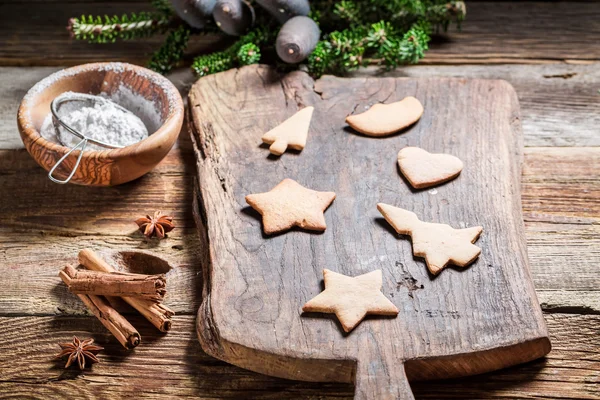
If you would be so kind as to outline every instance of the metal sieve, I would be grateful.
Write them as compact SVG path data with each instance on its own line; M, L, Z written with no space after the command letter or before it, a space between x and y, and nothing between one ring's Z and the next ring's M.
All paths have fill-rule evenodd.
M97 145L110 149L124 148L124 146L117 145L109 143L86 136L85 132L80 132L70 126L60 118L59 110L64 106L76 102L80 102L84 103L79 107L89 106L93 106L97 103L104 103L111 102L115 106L125 112L130 112L121 106L104 98L88 94L68 92L57 96L51 103L50 107L52 115L52 120L58 141L66 147L70 146L62 140L60 127L64 128L67 132L82 140L75 145L62 157L57 162L51 169L48 174L49 179L55 183L64 184L68 183L74 175L79 166L85 149L90 142ZM63 180L55 178L53 174L57 167L67 159L71 153L78 149L80 150L77 160L71 172L67 178Z

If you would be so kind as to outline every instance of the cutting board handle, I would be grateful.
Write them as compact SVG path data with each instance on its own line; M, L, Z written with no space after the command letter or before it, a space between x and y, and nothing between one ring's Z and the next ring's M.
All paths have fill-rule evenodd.
M358 361L355 383L355 400L415 400L405 373L404 364L398 362L388 363L380 359L375 360L370 360Z

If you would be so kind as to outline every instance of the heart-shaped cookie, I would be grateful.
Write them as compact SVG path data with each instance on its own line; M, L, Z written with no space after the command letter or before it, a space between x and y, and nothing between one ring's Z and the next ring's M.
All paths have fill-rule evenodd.
M430 187L451 180L460 174L464 165L461 160L454 156L446 154L433 154L417 147L404 147L398 154L398 162L401 172L404 176L414 188L419 189Z

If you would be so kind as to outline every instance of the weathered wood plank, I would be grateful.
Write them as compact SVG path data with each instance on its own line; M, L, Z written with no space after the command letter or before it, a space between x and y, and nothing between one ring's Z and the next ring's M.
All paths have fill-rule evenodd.
M460 32L451 27L450 33L433 41L423 63L535 63L562 60L600 60L600 49L597 45L597 38L600 33L600 9L595 2L531 2L509 1L505 2L467 2L467 18ZM0 43L6 44L0 48L0 65L70 65L92 61L116 60L145 63L149 54L162 43L161 37L115 44L95 45L70 40L65 27L69 18L85 14L119 14L150 9L148 2L132 1L90 1L73 3L65 1L37 2L33 5L28 2L12 1L0 3L0 14L4 17L0 29ZM214 46L214 37L199 37L194 38L189 53L194 54Z
M127 250L134 248L146 249L167 259L180 269L170 280L172 298L168 300L181 314L196 310L200 296L196 255L200 249L191 221L185 214L189 214L193 173L189 156L174 152L148 176L128 185L94 193L74 186L44 186L45 174L24 151L0 153L0 188L8 182L22 194L16 196L4 190L0 193L0 212L10 221L8 227L0 226L0 260L2 281L14 283L0 299L0 315L80 313L84 308L56 285L55 271L64 261L64 254L75 255L81 247ZM598 214L598 175L594 173L600 154L598 149L527 149L525 154L523 198L530 258L539 299L545 309L556 312L600 313L597 268L600 263ZM510 370L488 375L486 379L475 378L446 384L430 383L414 386L418 398L436 398L452 396L459 398L537 398L546 397L599 398L593 390L598 384L597 363L591 373L580 374L571 364L570 356L565 356L561 370L550 369L551 378L547 380L541 362ZM336 398L351 396L352 389L345 386L308 384L277 380L247 372L207 358L205 362L186 367L186 371L193 371L193 387L171 392L173 396L187 394L204 398L225 397L284 398ZM108 378L66 374L61 381L39 379L44 384L24 383L17 379L10 383L0 380L0 392L26 396L51 397L63 395L72 397L96 383L106 384L109 397L119 398L134 391L111 363ZM157 204L172 207L181 215L184 228L175 230L169 239L154 247L154 243L143 242L131 222L131 216L154 208ZM79 207L94 199L98 206L93 214L85 211L77 232L71 232L67 225L59 223L62 216L52 218L53 208ZM176 191L156 197L163 200L137 205L135 198L147 190L159 192L159 188ZM55 323L50 331L70 330L55 341L67 340L72 331L65 324ZM181 382L180 375L169 374L164 384L178 386ZM153 397L156 383L149 380L139 385L151 388L142 397ZM96 323L96 332L103 332L103 328L90 318L80 330L87 331L88 323ZM535 193L539 190L551 194L538 203ZM137 364L154 362L157 358L144 356ZM577 204L576 212L564 207L570 200ZM194 336L188 340L189 349L198 348ZM575 322L571 329L586 329L588 325ZM11 208L19 205L19 218L12 215ZM553 336L554 344L559 340L569 346L562 336ZM0 362L0 377L3 377L5 362ZM31 207L28 198L34 199L37 207ZM170 363L181 364L181 358L175 358ZM597 359L598 348L590 353ZM189 350L182 358L191 359ZM45 213L51 216L49 222L44 219ZM28 279L39 274L34 283ZM170 186L169 179L179 183ZM545 317L561 318L562 314ZM554 383L557 378L566 382ZM147 178L153 185L146 186ZM537 376L533 381L523 382Z
M0 233L3 246L2 263L6 266L0 269L5 283L3 292L0 296L0 315L52 315L58 313L79 314L85 311L84 306L75 299L70 300L57 275L58 269L66 263L75 263L77 253L81 248L90 247L100 250L127 251L135 249L146 250L166 260L175 268L168 276L168 292L166 304L178 313L192 313L200 306L202 282L196 256L201 250L200 242L194 237L193 229L188 229L179 237L171 237L156 247L143 242L140 236L133 237L92 235L56 236L16 233L9 238ZM526 234L528 238L531 268L540 303L546 312L600 313L600 295L597 269L600 259L597 240L589 244L584 238L557 233L549 237L543 234L537 234L528 227ZM595 238L600 235L600 229L594 229ZM406 295L406 289L399 289L400 295ZM557 242L562 251L556 251Z
M523 171L523 189L527 194L523 195L523 202L527 220L543 220L567 223L581 223L600 222L600 156L600 148L539 148L528 150Z
M0 397L68 398L89 398L118 399L128 396L143 398L183 397L190 398L323 399L351 399L354 391L351 385L308 383L283 380L249 372L213 359L202 352L194 332L195 316L176 316L173 330L164 336L138 316L130 319L142 335L142 344L130 353L124 350L94 318L58 316L54 317L24 317L0 318L3 329L0 335ZM554 348L547 358L520 366L477 377L412 384L417 399L472 399L476 398L517 399L530 398L599 399L598 386L600 382L600 316L588 316L554 314L545 316ZM69 341L74 334L80 337L94 337L106 350L100 354L101 363L82 373L74 369L64 370L61 363L51 359L59 351L57 343Z
M2 96L0 96L0 149L15 149L24 147L17 128L17 110L22 99L28 90L39 81L59 69L55 67L13 68L0 68L0 88L2 88Z
M85 15L119 15L136 12L153 10L149 1L97 1L91 0L74 3L66 1L26 3L18 1L0 2L0 14L3 18L0 28L0 43L4 43L0 50L0 65L24 66L39 65L75 65L88 62L109 61L124 61L142 65L146 64L151 54L160 47L164 40L164 35L157 35L144 39L104 44L90 44L86 42L71 39L66 28L69 18ZM195 35L190 42L187 53L196 54L223 47L224 43L223 38L212 35Z
M166 158L149 174L131 183L109 188L92 188L73 185L62 186L50 183L45 173L25 151L0 151L0 184L4 189L0 195L0 211L5 217L0 229L22 231L27 230L37 232L41 231L73 236L79 233L87 235L129 236L136 228L132 221L139 215L158 207L173 212L181 227L193 228L194 224L190 219L191 211L183 204L192 203L191 184L194 174L193 157L189 149L181 148L172 150ZM596 172L600 162L600 148L529 148L525 151L523 171L523 206L525 221L532 226L538 223L562 224L577 233L578 226L592 226L600 223L600 177ZM35 207L22 201L9 201L14 198L31 199ZM543 232L552 233L552 225L548 225ZM172 235L176 238L179 230L175 230ZM84 215L95 216L92 221ZM25 180L30 184L21 185ZM183 137L181 143L188 142ZM55 201L61 204L58 208Z
M467 17L460 32L451 32L447 39L431 45L431 49L423 62L430 63L507 63L550 62L560 60L599 60L600 50L596 44L600 28L599 16L600 8L596 2L583 3L574 1L560 2L509 2L504 1L486 2L467 2Z
M520 100L525 146L600 146L600 96L598 89L600 82L600 62L589 65L554 64L544 65L502 65L480 66L412 66L399 69L387 76L425 77L440 76L508 80L515 88ZM57 70L55 67L40 67L26 68L0 67L0 87L7 89L0 101L0 149L23 148L16 125L16 111L21 100L27 90L42 78ZM184 96L195 79L189 68L182 68L168 75ZM371 67L358 72L354 76L371 76L377 73L377 69Z
M539 299L546 310L592 312L600 312L600 283L597 276L600 251L600 177L597 172L600 167L600 148L530 148L526 150L523 172L522 199L528 244L528 249L535 286L538 290Z
M189 227L195 224L188 218L192 211L180 206L185 202L191 201L190 186L193 173L193 158L189 151L175 147L154 170L141 178L129 183L113 187L99 188L71 185L57 185L48 180L47 175L28 154L25 150L11 151L0 151L0 182L5 191L1 194L0 211L14 210L11 225L15 230L26 228L35 230L44 229L73 234L80 232L119 236L131 234L137 226L132 223L137 217L157 208L173 213L180 227ZM28 202L12 202L8 201L16 193ZM89 221L84 215L95 216L94 221ZM56 206L55 200L60 202L60 207ZM24 179L29 185L22 185Z
M521 108L521 116L526 146L600 146L600 92L600 64L596 63L588 65L556 64L538 65L499 65L477 66L426 66L404 67L381 76L401 76L417 78L439 76L469 78L504 79L511 83L517 92ZM374 67L358 70L353 76L371 76L378 71Z
M347 386L297 383L256 375L198 354L192 318L177 316L176 328L188 331L183 348L162 342L174 336L155 337L153 329L138 319L146 346L153 346L150 352L141 347L129 356L121 352L116 341L109 345L110 362L104 365L103 375L67 373L50 365L46 356L55 354L55 342L68 340L72 333L84 335L93 326L94 337L112 340L93 318L9 318L2 318L3 329L0 333L0 344L16 331L26 340L0 347L7 358L0 357L0 391L2 395L45 398L90 396L120 398L125 394L142 397L186 396L204 398L350 398L353 390ZM74 234L58 215L45 221L25 196L11 196L2 191L0 204L22 204L20 221L0 230L0 272L3 280L15 283L0 300L0 315L16 315L7 300L19 298L17 309L27 314L78 313L84 309L56 285L54 271L64 261L63 254L75 254L81 246L122 250L145 248L164 257L180 269L170 280L174 296L169 300L181 314L197 307L200 283L194 254L201 249L191 226L186 225L156 247L141 240L130 221L130 215L148 211L149 201L138 207L98 195L98 215L85 212ZM564 148L544 154L532 148L525 156L523 198L530 258L539 299L545 309L553 312L600 313L597 268L600 263L597 191L597 152L581 156ZM509 79L519 94L527 146L598 146L598 66L557 64L548 66L436 67L419 66L400 70L409 77L439 75ZM413 387L418 398L598 398L598 320L590 316L555 314L546 316L555 348L547 365L542 361L480 377L450 382L418 384ZM464 62L548 62L548 58L530 59L528 55L563 59L579 49L597 59L596 48L581 44L589 35L596 43L598 18L588 4L583 11L596 21L577 23L559 8L580 9L578 1L547 6L560 11L553 19L524 28L538 31L532 36L511 27L513 17L520 17L521 9L511 15L488 13L503 16L504 32L489 23L480 28L498 32L491 41L484 31L477 37L472 30L465 30L485 56L480 60L476 52L464 57L462 50L442 55L449 61ZM70 43L64 34L64 21L80 6L59 0L57 8L46 6L42 19L32 4L13 0L0 4L2 12L14 2L27 9L18 16L38 21L16 21L21 25L18 30L5 21L15 19L4 12L0 31L11 35L0 51L8 51L55 64L79 63L91 60L129 58L140 63L161 40L105 46ZM0 188L9 175L33 187L27 194L39 205L44 203L85 205L89 194L69 188L42 191L45 196L37 196L34 189L41 183L43 172L23 153L15 159L0 151ZM9 76L0 68L0 87L9 89L10 95L0 97L0 148L21 147L14 123L16 108L23 94L37 79L24 68ZM175 199L180 192L161 199L167 206L179 204L181 216L190 209L191 187L186 188L186 202ZM25 345L27 337L49 338L51 345L31 348L36 355L12 350ZM116 193L117 199L132 199L145 188L144 179ZM468 44L463 36L460 43L437 43L425 62L434 62L436 51ZM165 181L186 173L176 168L165 172L165 178L151 180L170 189ZM545 51L531 52L529 38L543 38ZM568 24L565 40L550 41L562 24ZM18 52L13 48L29 31L38 30ZM12 379L3 378L11 362L20 373ZM161 366L143 379L146 366L155 363ZM35 363L41 358L43 370L56 375L40 375ZM123 369L142 371L133 381ZM492 48L499 35L510 42ZM98 1L86 10L97 10L106 2ZM57 49L52 59L46 59L48 48ZM509 39L521 34L519 48ZM525 22L536 21L536 8ZM132 7L124 2L110 4L115 7ZM27 221L26 203L34 216ZM528 162L533 152L540 160ZM473 8L469 2L469 19L473 18ZM572 46L572 51L563 55L563 48ZM27 279L40 273L36 283ZM10 215L10 208L3 208L3 216ZM24 166L25 176L14 165ZM528 167L536 169L528 178ZM495 4L515 6L517 2ZM24 300L23 293L35 294ZM13 63L31 62L24 58ZM80 200L70 204L73 195ZM576 210L568 209L572 201ZM543 81L537 75L548 75ZM538 189L543 195L532 195ZM39 300L46 295L50 301Z
M113 188L100 189L55 185L48 181L44 171L23 151L0 151L0 209L4 219L0 229L0 268L6 288L0 295L0 315L28 314L51 315L58 312L79 313L85 309L76 301L64 303L65 293L55 272L66 262L75 262L78 251L84 247L122 251L137 249L149 251L169 261L179 271L169 278L169 293L167 303L179 313L194 313L199 305L201 281L197 256L201 250L191 215L192 187L194 176L192 155L185 145L170 153L156 169L140 180ZM594 171L600 157L600 148L528 148L525 153L522 195L530 264L539 299L544 309L565 312L600 312L600 276L596 273L600 260L600 177ZM158 207L174 214L178 226L167 239L159 242L145 242L132 220Z
M600 315L600 294L597 288L575 290L555 289L557 290L539 289L536 290L541 307L545 312L552 313L589 314Z
M596 290L599 286L599 280L597 272L598 256L600 225L576 225L549 223L526 223L526 231L529 256L535 284L537 289Z

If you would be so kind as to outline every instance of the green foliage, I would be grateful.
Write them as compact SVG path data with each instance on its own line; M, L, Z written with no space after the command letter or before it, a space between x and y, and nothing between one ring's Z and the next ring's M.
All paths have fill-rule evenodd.
M190 29L184 25L180 25L179 27L169 32L169 33L164 43L159 50L154 53L148 65L149 68L160 73L165 74L169 72L182 58L190 36Z
M460 22L465 14L465 7L463 1L431 0L343 0L333 3L333 16L327 20L327 30L340 30L350 26L370 24L385 21L392 23L398 30L406 30L418 20L427 20L434 26L441 25L446 28L450 21ZM318 0L310 3L317 13L325 13L332 7L331 0Z
M256 44L252 43L248 43L243 45L242 45L237 53L237 59L240 65L249 65L257 63L260 59L261 55L260 52L260 48Z
M173 14L173 10L171 6L171 4L169 0L150 0L151 4L156 11L165 15L170 16Z
M221 52L214 52L210 54L200 56L195 59L192 65L192 68L196 74L200 77L224 71L234 67L234 59L228 51L223 51Z
M73 18L69 20L69 24L67 28L73 37L80 40L86 40L91 43L101 43L114 42L118 39L129 40L146 37L158 32L163 32L166 28L170 21L170 17L162 13L152 13L143 12L139 13L133 13L129 15L96 17L83 15L79 18Z
M341 74L357 69L361 66L371 63L379 64L391 69L403 64L411 64L416 63L424 56L424 52L428 49L429 35L430 28L428 22L424 21L417 22L406 32L396 29L390 22L381 21L370 25L369 27L359 26L341 31L334 31L324 36L308 59L308 67L311 74L315 76L319 76L325 73Z
M214 73L224 71L233 67L257 63L261 58L261 48L266 47L268 43L272 43L275 39L275 35L276 31L267 28L259 27L242 36L232 45L224 51L214 53L197 57L192 64L192 68L198 76L205 76Z
M466 13L463 1L431 0L312 0L310 17L319 24L323 37L306 61L310 73L317 77L326 73L342 75L368 64L377 64L387 69L392 69L400 65L417 63L426 53L432 30L447 29L451 22L460 23ZM219 54L218 65L211 57L203 56L197 58L193 68L202 75L258 61L261 55L256 55L256 61L243 58L237 53L241 46L253 43L260 53L267 53L274 40L255 40L251 34L242 38L228 50ZM271 36L276 36L271 29Z
M464 2L451 0L312 0L310 17L318 23L321 30L321 39L305 62L311 75L318 76L326 73L343 74L368 64L376 64L388 69L407 64L414 64L424 57L432 32L447 29L452 22L459 26L466 13ZM97 17L87 16L71 19L68 28L75 38L97 43L113 42L118 39L129 40L148 36L160 32L168 32L165 43L152 57L149 67L162 73L168 72L182 57L190 35L199 32L184 25L182 21L173 16L170 0L150 0L155 12L144 12L130 15ZM262 60L276 63L273 48L279 27L268 13L253 2L256 20L254 29L242 36L227 49L196 57L191 67L200 77L244 65L254 64ZM219 32L214 24L208 24L202 33Z
M395 67L398 65L403 63L414 64L418 63L420 59L424 57L425 50L428 50L428 43L430 39L430 26L428 22L424 21L420 21L412 26L403 36L396 49L392 49L397 56L394 58L384 57L387 67Z
M308 59L308 67L312 75L319 76L325 73L340 74L357 69L364 64L363 59L366 44L365 35L368 32L362 27L332 32L326 35L324 40L318 42L315 49Z

